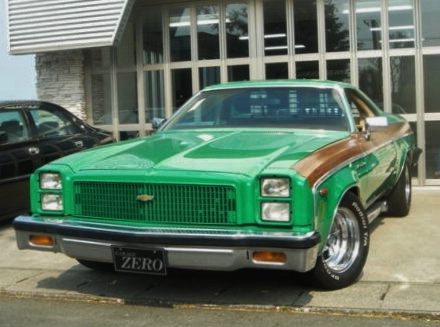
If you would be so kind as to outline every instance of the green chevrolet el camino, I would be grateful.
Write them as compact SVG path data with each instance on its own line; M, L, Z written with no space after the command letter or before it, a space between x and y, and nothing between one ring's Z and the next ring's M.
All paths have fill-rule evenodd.
M124 142L89 150L57 160L37 170L31 180L31 215L18 217L13 221L19 249L61 252L90 268L97 269L109 268L125 272L166 274L168 268L200 269L229 271L244 268L263 268L289 270L306 273L317 286L328 289L347 287L358 279L366 261L369 248L369 223L383 212L387 216L406 216L411 206L411 170L416 164L420 153L409 125L402 117L385 113L352 85L334 82L285 80L232 83L208 87L191 98L167 121L154 121L158 131L152 136Z

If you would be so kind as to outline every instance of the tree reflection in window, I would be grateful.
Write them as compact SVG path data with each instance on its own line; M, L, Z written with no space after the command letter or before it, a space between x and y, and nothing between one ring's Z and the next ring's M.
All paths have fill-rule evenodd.
M227 58L232 58L249 57L249 46L248 25L248 21L247 4L242 3L240 4L231 4L227 5L226 10L226 32L227 54Z

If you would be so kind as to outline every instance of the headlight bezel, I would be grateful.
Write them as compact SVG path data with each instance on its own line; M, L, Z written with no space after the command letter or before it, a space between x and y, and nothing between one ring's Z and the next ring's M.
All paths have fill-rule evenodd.
M48 170L38 172L39 201L39 210L46 212L64 212L63 193L63 183L62 179L63 177L61 173L57 171L52 171Z
M261 176L259 180L260 221L266 224L288 224L292 223L292 182L290 176L276 175L270 175L266 176Z

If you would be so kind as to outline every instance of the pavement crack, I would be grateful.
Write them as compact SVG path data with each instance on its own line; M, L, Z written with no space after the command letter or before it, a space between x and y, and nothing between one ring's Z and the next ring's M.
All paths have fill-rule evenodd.
M391 287L391 286L392 285L388 284L386 289L382 294L380 298L380 302L381 300L382 302L386 300L385 299Z
M90 281L85 281L81 282L77 284L76 283L76 288L79 288L90 283Z
M30 279L28 276L27 278L25 278L21 279L16 282L17 284L21 283Z

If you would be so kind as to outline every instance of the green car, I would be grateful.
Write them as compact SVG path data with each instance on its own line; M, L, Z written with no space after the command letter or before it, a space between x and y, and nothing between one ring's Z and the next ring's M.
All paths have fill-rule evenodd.
M211 86L201 91L184 104L168 121L154 120L157 132L151 136L85 151L53 162L37 170L31 180L31 195L32 215L18 217L13 221L19 249L61 252L90 268L152 274L166 274L168 268L219 270L229 271L244 268L262 268L288 270L305 273L317 286L327 289L339 289L354 283L362 272L369 250L369 223L382 213L388 216L406 216L411 206L411 172L420 155L410 125L400 116L385 113L353 85L334 82L285 80L281 81L252 81Z

